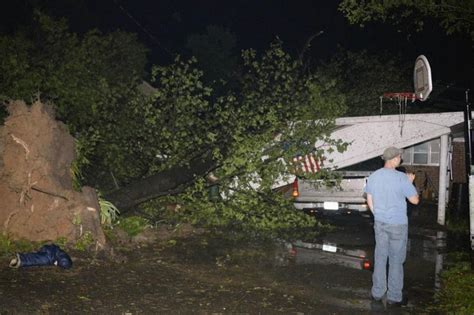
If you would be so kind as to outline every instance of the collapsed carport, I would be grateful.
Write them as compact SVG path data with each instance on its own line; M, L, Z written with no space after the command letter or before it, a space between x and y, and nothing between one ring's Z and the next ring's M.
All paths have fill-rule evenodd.
M438 224L445 225L446 206L449 192L450 152L452 129L456 126L462 124L464 120L464 114L460 112L448 112L446 113L414 114L349 117L338 118L335 124L339 127L331 134L331 138L340 139L350 144L345 152L340 153L336 151L326 154L325 158L327 162L324 166L340 169L366 161L382 155L384 149L390 146L405 148L434 139L440 138L439 180L438 199ZM317 148L323 143L316 143Z

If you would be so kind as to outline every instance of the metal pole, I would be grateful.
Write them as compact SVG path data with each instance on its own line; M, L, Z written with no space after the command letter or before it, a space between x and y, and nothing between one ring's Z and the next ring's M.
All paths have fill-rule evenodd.
M469 212L470 230L470 234L471 250L474 250L474 176L473 172L472 139L472 115L470 107L469 96L469 88L465 92L466 107L464 115L465 119L465 132L466 168L466 174L469 192L468 196Z
M469 90L466 90L466 106L464 112L464 122L465 144L465 158L466 180L468 184L469 182L469 177L471 172L472 156L472 142L471 123L472 117L469 100L468 101L468 96Z

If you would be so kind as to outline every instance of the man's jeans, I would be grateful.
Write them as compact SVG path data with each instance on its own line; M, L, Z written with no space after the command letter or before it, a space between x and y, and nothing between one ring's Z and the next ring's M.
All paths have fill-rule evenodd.
M373 276L373 285L371 293L374 298L381 298L387 291L387 299L396 302L400 302L402 298L403 281L404 277L403 264L405 262L406 254L408 229L408 225L396 225L375 221L374 226L376 244L375 249L375 260ZM386 274L387 258L389 263L388 284L388 292L387 289L387 278Z

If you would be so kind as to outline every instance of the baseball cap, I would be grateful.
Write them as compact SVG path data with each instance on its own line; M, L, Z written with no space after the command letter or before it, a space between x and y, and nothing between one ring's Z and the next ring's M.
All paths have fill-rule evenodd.
M399 155L401 155L403 154L403 150L395 147L389 147L385 149L382 156L382 159L386 161L394 158Z

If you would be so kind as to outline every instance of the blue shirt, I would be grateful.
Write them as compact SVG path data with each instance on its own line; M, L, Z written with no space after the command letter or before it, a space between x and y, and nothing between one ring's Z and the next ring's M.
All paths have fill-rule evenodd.
M412 183L409 180L407 175L394 169L385 168L381 168L369 176L365 190L366 193L372 195L374 220L390 224L408 224L406 199L417 195L416 189Z

